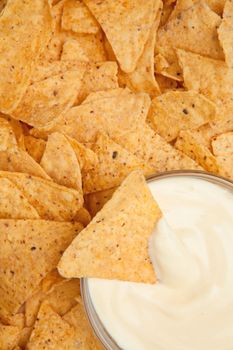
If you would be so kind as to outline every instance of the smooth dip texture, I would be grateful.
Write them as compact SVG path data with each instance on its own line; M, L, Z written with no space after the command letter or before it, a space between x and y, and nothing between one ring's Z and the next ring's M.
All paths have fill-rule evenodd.
M150 240L150 253L159 281L156 285L152 285L95 279L88 280L91 299L99 317L110 335L122 349L131 350L233 350L233 194L228 190L205 180L185 176L162 179L148 184L164 215L156 227Z

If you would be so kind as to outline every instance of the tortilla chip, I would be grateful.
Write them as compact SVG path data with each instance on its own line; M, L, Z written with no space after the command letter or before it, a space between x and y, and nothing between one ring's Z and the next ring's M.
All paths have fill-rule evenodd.
M91 218L90 214L86 208L84 207L82 207L78 212L74 219L74 221L77 221L81 223L85 228L88 225L91 220Z
M183 153L178 151L165 140L151 129L147 123L140 123L136 128L125 134L114 138L116 142L120 144L129 151L135 154L139 158L140 158L152 168L154 173L169 171L173 170L194 169L202 169L199 165L190 158Z
M82 172L87 172L92 169L93 169L97 166L98 162L98 158L96 154L90 149L86 147L82 144L77 141L73 138L66 135L65 135L67 139L73 148L74 151L78 160L78 162Z
M34 207L30 205L27 199L23 194L12 182L5 178L0 178L0 218L13 219L39 219L39 215Z
M9 115L15 109L24 94L29 83L31 72L36 62L38 56L48 42L51 28L51 18L47 1L43 0L29 0L27 1L8 1L5 8L0 17L0 54L1 58L0 63L1 76L0 81L0 111Z
M50 180L50 178L39 164L26 152L20 149L17 149L13 148L4 151L0 151L0 170L24 173L35 176Z
M78 340L75 336L75 332L73 327L72 327L65 321L50 307L48 303L43 303L41 306L35 326L32 332L31 336L27 345L27 350L39 350L43 349L50 350L48 349L64 350L68 350L77 348L77 342Z
M71 308L77 304L75 298L80 295L80 291L79 280L71 279L73 280L65 281L54 286L51 292L46 293L41 290L32 296L26 301L25 308L26 323L28 327L33 326L36 320L41 303L46 300L50 305L53 309L55 311L61 316L67 313Z
M36 162L40 163L40 161L44 152L46 146L46 142L44 140L35 138L33 136L27 135L29 136L24 136L24 139L26 150L29 154Z
M156 52L162 55L170 65L166 70L172 78L174 71L174 78L181 75L182 71L177 59L175 48L179 48L216 59L223 59L224 55L218 40L217 29L221 22L221 18L215 13L203 2L196 2L194 5L184 11L178 12L170 17L166 25L158 30L156 48Z
M3 350L11 350L18 344L20 329L17 327L12 326L8 326L1 324L0 325L0 349Z
M40 163L42 167L49 176L57 183L64 186L68 187L73 188L82 193L82 181L80 167L75 153L71 145L67 139L63 134L56 132L49 135L45 150Z
M62 51L64 40L60 34L54 34L50 39L48 44L47 44L45 49L43 53L41 55L38 61L39 62L52 62L60 59Z
M222 15L225 3L226 3L226 0L207 0L206 2L211 9L217 13L217 14Z
M174 9L174 2L168 1L163 1L163 6L161 14L161 18L160 20L159 27L163 27L168 21L170 16Z
M78 61L89 62L90 60L84 49L83 49L78 40L74 39L69 39L65 41L65 42L62 49L61 60L66 60L64 61L70 60L74 60Z
M148 239L151 234L156 223L161 215L160 209L154 200L147 186L144 178L141 172L135 171L128 176L114 193L110 201L108 201L99 213L95 216L91 222L70 245L63 255L58 266L59 273L63 276L68 277L91 277L111 279L118 279L128 281L137 282L154 283L156 279L154 272L148 253Z
M58 261L62 253L83 227L78 223L63 223L40 220L5 220L1 219L0 225L1 230L0 241L0 317L5 319L15 313L19 308L33 293L33 292L45 275L55 268Z
M221 45L222 45L225 56L226 64L227 62L228 67L233 68L233 4L231 0L227 0L225 4L223 15L223 18L220 26L218 29L218 34Z
M214 120L216 111L215 105L209 100L203 96L193 91L187 92L171 91L155 98L152 102L151 108L148 117L148 122L152 128L169 142L177 138L180 130L195 129L208 122Z
M58 185L53 182L29 175L21 173L16 173L10 172L0 171L0 178L6 178L13 182L17 187L21 190L28 201L36 210L41 218L49 220L64 221L71 221L76 215L78 211L83 205L83 198L78 191L71 189Z
M26 349L27 344L31 335L33 328L31 327L24 327L20 332L20 338L18 343L20 347L19 350L22 348L22 349Z
M185 130L187 131L181 131L179 136L175 144L176 148L183 152L191 158L193 159L199 164L206 170L213 173L218 174L219 170L216 159L208 148L208 147L203 144L202 143L198 134L193 131Z
M9 148L13 148L17 146L17 143L15 135L11 125L6 119L2 118L0 118L0 150L3 151L7 150Z
M84 75L83 80L83 84L77 100L76 103L81 103L89 94L94 92L101 91L118 88L118 80L117 76L118 68L116 62L102 62L93 64L88 67Z
M204 95L215 103L217 104L219 117L224 118L232 115L233 109L233 69L228 68L224 62L208 58L181 50L177 50L180 64L182 66L184 78L185 87L190 90L194 90Z
M84 0L84 2L89 8L100 24L110 43L122 70L127 73L131 73L135 70L137 62L142 53L155 17L156 12L158 8L158 1L152 0L148 0L145 2L138 0L129 0L125 1L121 0L116 3L114 0L106 0L97 3L95 0Z
M85 350L85 349L98 350L103 350L103 347L95 336L87 319L84 308L82 304L81 299L76 306L72 308L72 310L67 313L63 318L66 321L73 327L74 327L76 336L78 340L79 346L79 348Z
M93 217L98 213L96 212L100 211L105 204L107 202L110 200L115 190L115 188L111 189L93 193L91 193L85 196L85 203L91 215L91 217Z
M12 119L10 116L2 114L3 118L5 118L9 122L15 136L17 143L18 147L22 149L23 150L25 150L24 137L24 133L25 125L22 125L22 123L20 121ZM1 118L1 113L0 116Z
M83 174L83 189L85 194L104 190L119 186L126 176L130 173L135 170L142 170L146 175L150 174L154 171L144 164L142 160L139 159L131 153L126 150L116 143L105 134L102 133L98 135L95 143L93 144L92 149L98 156L98 163L97 167Z
M150 100L148 95L143 93L135 94L126 89L119 89L102 92L91 95L91 99L85 100L83 104L79 106L71 108L67 113L45 127L31 130L34 136L44 137L51 133L56 131L64 133L82 143L90 142L94 142L97 132L102 131L106 132L110 137L124 134L140 121L145 120L150 106Z
M84 72L84 69L80 69L76 71L68 71L59 75L51 77L43 81L33 84L27 89L26 93L21 102L13 114L13 117L17 119L22 120L31 125L36 127L38 126L42 126L51 121L72 106L76 99L81 86Z
M100 32L96 34L75 34L73 35L69 33L66 33L66 35L63 39L64 45L66 46L66 42L68 41L75 40L76 42L76 48L77 52L75 54L73 51L73 58L71 59L75 59L75 56L78 55L80 61L81 60L92 62L95 62L106 61L106 54L104 49L102 32ZM66 51L70 48L69 56L72 57L72 47L65 47ZM66 59L63 54L63 51L61 59ZM74 42L73 45L74 47Z
M16 314L11 317L8 318L7 323L7 324L11 326L15 326L19 328L19 329L23 329L23 328L25 324L25 319L24 310L19 310L22 311Z
M161 15L162 6L162 2L157 1L157 11L156 17L150 31L148 39L145 45L144 50L142 54L137 63L135 70L127 75L126 76L127 85L131 88L132 91L139 92L146 92L152 97L156 96L160 94L160 90L155 78L154 71L154 53L156 36L159 23Z
M65 30L71 30L77 33L83 33L96 34L99 30L100 28L97 22L89 10L81 0L67 0L64 5L63 9L62 22L62 28Z
M218 156L216 157L218 166L219 168L219 173L220 175L229 179L233 181L233 156L231 153L230 155L224 156Z
M211 143L212 145L213 154L216 156L228 156L233 155L233 132L227 132L229 133L221 134L213 138Z

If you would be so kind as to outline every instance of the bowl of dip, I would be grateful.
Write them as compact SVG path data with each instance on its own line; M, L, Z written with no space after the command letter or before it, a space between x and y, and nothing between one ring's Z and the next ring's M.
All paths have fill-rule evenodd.
M233 348L233 183L220 177L197 171L175 171L150 177L147 182L152 194L158 203L163 213L163 217L156 226L149 242L149 251L158 280L156 284L151 285L142 283L137 283L91 278L81 279L81 291L87 315L95 333L106 349L111 350L208 350L229 350Z

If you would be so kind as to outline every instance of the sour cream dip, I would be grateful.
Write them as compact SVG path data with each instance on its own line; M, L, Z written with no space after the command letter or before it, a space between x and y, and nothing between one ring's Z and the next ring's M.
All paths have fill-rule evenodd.
M233 194L231 190L203 179L187 176L175 176L159 179L147 184L163 212L163 216L156 226L149 241L149 251L158 280L154 285L98 279L88 279L87 284L91 302L102 324L119 348L126 350L233 350Z

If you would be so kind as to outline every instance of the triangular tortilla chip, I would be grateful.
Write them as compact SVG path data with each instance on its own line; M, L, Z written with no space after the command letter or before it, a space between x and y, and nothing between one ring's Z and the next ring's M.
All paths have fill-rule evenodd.
M40 161L44 152L46 144L46 143L43 139L39 139L32 137L34 136L27 135L29 136L24 136L24 141L26 150L31 157L37 162L40 163Z
M35 176L50 180L50 178L39 164L26 152L20 149L13 148L4 151L0 151L0 170L24 173Z
M71 309L63 318L66 321L72 326L74 327L76 336L78 340L80 345L80 349L101 350L103 350L103 347L98 340L94 334L88 321L85 312L84 308L82 304L81 299L76 306Z
M219 169L217 163L216 158L205 144L203 144L199 134L197 132L193 131L185 130L187 131L181 131L175 145L177 149L178 149L183 152L188 156L193 159L199 164L206 170L217 174L219 173Z
M17 187L21 190L28 201L36 210L41 218L50 220L63 221L71 221L76 215L78 211L83 205L83 198L80 192L59 185L53 182L29 175L21 173L8 172L4 171L0 171L0 178L6 178L13 182Z
M94 0L84 0L84 2L89 8L92 13L100 24L110 43L122 70L127 73L134 71L138 60L142 53L146 42L149 36L149 34L158 6L158 1L152 0L147 0L145 3L140 0L129 0L125 1L121 0L116 2L113 0L106 0L98 3Z
M39 219L39 215L34 207L30 205L27 199L19 189L9 180L4 178L0 178L0 218L17 219Z
M17 327L0 324L0 349L3 350L11 350L16 346L17 346L20 334L20 329Z
M29 327L33 326L36 320L39 309L42 302L46 300L50 305L53 309L55 311L61 316L65 315L71 308L77 304L76 298L80 295L80 288L78 279L73 279L71 280L66 280L59 284L55 285L52 291L46 293L41 290L32 296L26 301L25 305L25 309L26 325Z
M4 10L0 17L0 68L1 72L0 83L0 111L4 113L9 114L13 111L18 104L26 90L29 83L31 72L36 62L38 56L48 42L51 29L51 18L48 4L46 0L30 0L26 1L8 1Z
M83 185L84 193L91 193L115 187L121 184L121 183L128 174L135 170L142 170L146 176L154 171L150 167L145 165L141 159L139 159L131 153L117 144L104 133L98 135L95 143L93 144L92 149L98 156L98 163L97 167L83 174Z
M99 30L100 28L97 22L89 10L84 3L80 0L66 0L66 1L63 8L62 21L61 25L64 30L71 30L77 33L83 33L96 34Z
M35 127L42 126L51 121L72 106L76 99L79 91L82 84L82 80L85 69L84 68L76 71L68 71L62 74L48 78L40 82L30 85L27 90L17 109L13 113L13 117L23 121Z
M227 133L221 134L213 138L211 143L212 147L213 153L215 156L222 156L233 155L233 132L229 132Z
M78 340L75 336L75 332L74 328L65 321L45 302L41 306L34 329L33 330L31 336L27 345L27 350L40 350L44 349L48 350L52 349L61 350L68 350L77 349L77 342Z
M85 196L85 203L91 215L91 217L93 217L98 213L96 212L100 211L106 202L111 199L112 196L115 191L115 188L111 189L110 189L93 193L91 193Z
M209 100L202 95L192 91L188 92L171 91L155 98L152 102L150 111L148 116L148 120L152 128L169 142L174 140L178 135L180 130L195 129L208 122L214 120L216 111L215 105Z
M147 123L142 123L138 127L126 134L119 137L114 138L116 142L120 144L141 159L151 167L153 168L154 173L174 170L191 169L202 169L199 165L190 158L183 153L177 150L164 139L152 130Z
M81 223L85 228L88 225L91 220L91 217L89 211L84 207L82 207L78 212L74 218L74 221L77 221Z
M61 275L67 277L91 277L111 279L117 279L136 282L154 283L156 280L155 274L150 260L148 250L148 239L151 234L156 223L161 215L160 209L154 200L147 186L144 178L141 172L135 171L128 176L114 193L112 197L90 223L70 245L63 255L59 263L58 268Z
M135 92L146 92L152 97L156 96L160 94L160 90L155 78L154 71L154 55L156 36L159 23L161 15L162 7L162 2L157 1L157 12L156 17L152 26L150 32L148 39L145 45L144 50L142 54L137 63L135 70L131 73L125 74L125 78L128 86Z
M217 104L219 117L231 116L233 111L233 69L228 68L223 61L208 58L195 54L181 50L177 50L179 62L183 70L184 81L186 89L198 91Z
M6 220L2 219L0 222L0 287L0 314L1 318L5 319L15 313L19 308L31 295L45 275L56 267L56 265L62 253L83 227L78 223L63 223L40 220Z
M11 125L7 120L3 118L0 118L0 150L3 151L7 150L8 148L12 148L17 146L17 143L15 135ZM1 113L0 116L1 117Z
M61 185L75 189L82 193L82 183L81 172L79 164L75 153L71 145L67 139L63 134L56 132L49 135L45 150L40 163L42 167L49 176L57 183Z
M228 67L233 68L233 4L231 0L227 0L225 4L223 15L223 18L220 26L218 30L219 39L224 51L226 63L227 63Z
M223 59L224 55L218 40L217 29L221 22L221 18L208 7L203 1L197 2L192 6L180 12L178 12L169 19L165 26L160 28L157 35L156 52L160 54L168 61L169 65L166 71L170 73L170 75L176 77L178 73L181 75L182 71L179 66L175 50L175 48L179 48L216 59Z
M98 92L96 94L98 97L96 100L94 92L91 101L85 102L79 106L71 108L66 114L46 126L47 127L34 129L31 133L35 136L43 137L55 131L64 133L82 143L89 142L94 142L97 132L102 131L106 132L111 137L114 135L120 135L124 134L132 128L137 123L145 120L150 106L150 100L148 95L143 93L134 94L127 89L119 89L101 92L101 99Z

